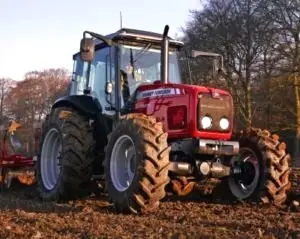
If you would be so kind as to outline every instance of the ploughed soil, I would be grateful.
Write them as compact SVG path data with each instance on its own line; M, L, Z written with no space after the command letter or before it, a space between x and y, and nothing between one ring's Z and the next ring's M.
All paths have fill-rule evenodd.
M105 196L92 196L84 200L80 200L62 204L43 202L38 199L35 187L27 187L16 184L8 191L0 193L0 238L84 238L88 239L97 238L244 238L300 238L300 208L295 201L300 201L300 193L295 190L296 183L289 197L287 204L280 208L270 206L239 202L231 204L221 203L214 199L208 197L204 198L196 195L184 198L168 197L162 202L159 210L154 213L136 216L116 214Z

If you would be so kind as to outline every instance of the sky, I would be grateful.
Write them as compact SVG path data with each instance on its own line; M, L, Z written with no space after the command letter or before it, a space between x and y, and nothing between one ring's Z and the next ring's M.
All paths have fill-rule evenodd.
M148 1L138 0L112 0L108 1L102 0L13 0L0 0L0 78L5 77L17 80L22 80L26 72L37 70L43 70L49 68L57 68L62 67L72 71L72 55L78 51L81 37L84 30L88 30L100 33L105 35L117 31L120 27L120 10L122 13L122 19L123 27L134 28L157 32L161 32L167 23L170 27L169 35L174 38L175 34L181 35L181 28L190 20L190 10L199 9L201 8L200 0L152 0Z

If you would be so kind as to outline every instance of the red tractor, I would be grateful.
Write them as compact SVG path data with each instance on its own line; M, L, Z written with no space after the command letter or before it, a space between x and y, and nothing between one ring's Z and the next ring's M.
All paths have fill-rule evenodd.
M74 55L74 69L70 94L56 101L43 127L40 150L37 160L37 181L40 194L44 200L70 200L89 194L92 180L103 180L109 197L118 212L138 213L155 209L166 194L166 186L170 184L177 195L185 195L191 191L196 183L211 178L223 179L234 198L267 202L279 205L285 202L290 185L289 178L290 169L288 164L290 157L286 152L286 146L277 135L258 129L247 129L233 136L233 100L231 94L223 90L194 85L183 84L178 61L178 53L183 47L183 43L168 37L168 25L162 34L130 29L122 29L112 34L105 36L89 31L84 32L80 47L80 52Z

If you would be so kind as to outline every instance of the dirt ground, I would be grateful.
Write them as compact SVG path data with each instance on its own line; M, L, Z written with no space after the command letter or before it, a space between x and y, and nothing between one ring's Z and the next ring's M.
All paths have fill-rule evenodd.
M300 208L295 206L292 201L296 200L300 201L300 193L292 193L287 204L282 209L271 206L248 204L241 202L229 205L217 203L215 200L193 196L180 201L173 197L168 198L161 204L160 209L155 213L138 216L116 214L105 196L91 197L85 200L80 200L63 204L48 203L42 202L37 198L34 187L20 189L18 185L14 185L10 192L1 192L0 197L0 238L77 238L87 239L98 238L236 238L300 238Z

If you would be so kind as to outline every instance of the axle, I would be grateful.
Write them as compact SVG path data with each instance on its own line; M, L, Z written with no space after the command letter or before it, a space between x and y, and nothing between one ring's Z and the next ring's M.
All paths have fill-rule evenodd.
M198 164L196 168L194 167L190 164L186 162L171 162L169 168L170 171L175 173L176 175L183 176L189 176L196 172L202 176L209 176L215 178L222 178L228 176L230 176L232 171L231 167L224 165L220 162L210 162L205 161L198 163Z

